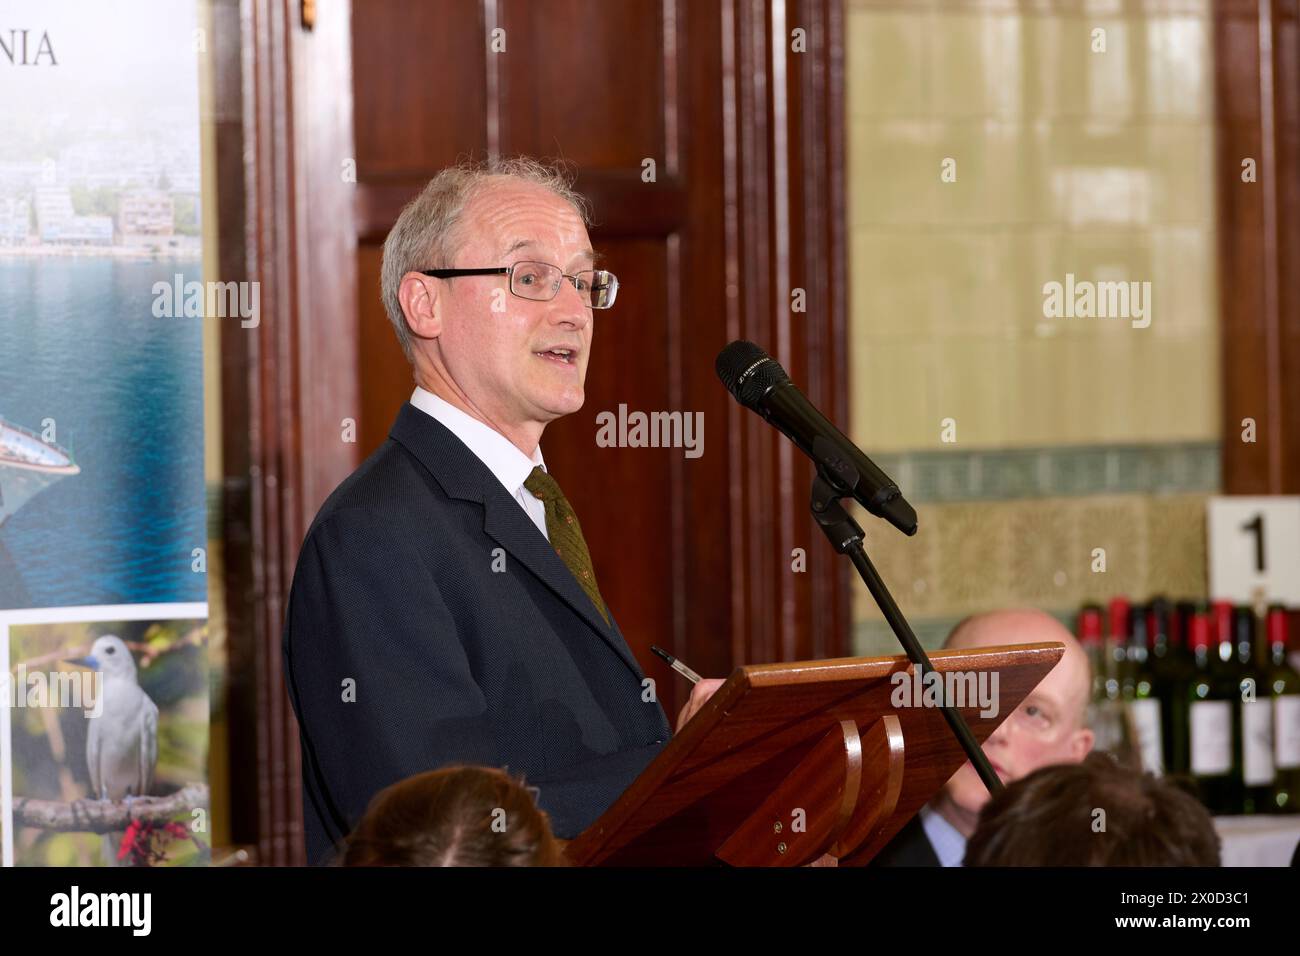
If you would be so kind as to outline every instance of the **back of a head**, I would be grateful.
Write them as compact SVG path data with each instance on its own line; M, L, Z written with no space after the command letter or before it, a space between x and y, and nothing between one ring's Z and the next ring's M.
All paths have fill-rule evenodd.
M1082 763L1046 766L1011 784L988 802L980 814L979 825L967 844L965 866L1220 866L1219 840L1208 812L1192 795L1167 778L1159 778L1121 766L1108 754L1092 753Z
M372 800L365 815L349 837L341 862L345 866L472 866L477 867L565 865L560 844L551 832L547 815L537 807L529 790L520 782L501 770L481 767L449 767L412 776L381 791Z

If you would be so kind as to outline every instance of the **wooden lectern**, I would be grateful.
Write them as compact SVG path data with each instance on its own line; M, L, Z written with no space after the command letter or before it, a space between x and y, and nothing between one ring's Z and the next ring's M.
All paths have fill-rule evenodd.
M739 667L625 792L592 826L566 846L570 861L578 865L651 866L744 866L865 865L940 788L967 759L938 707L913 705L910 661L902 657L855 658ZM987 689L997 673L997 715L984 716L973 692L959 709L981 745L1061 658L1065 645L1053 642L974 650L938 651L929 656L938 674L976 675L963 686L971 688L983 671ZM908 673L908 706L893 706L898 672Z

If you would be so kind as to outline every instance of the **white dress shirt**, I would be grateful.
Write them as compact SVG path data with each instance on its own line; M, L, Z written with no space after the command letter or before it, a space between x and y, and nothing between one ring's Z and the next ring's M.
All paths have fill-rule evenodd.
M921 808L920 815L923 829L943 867L962 867L966 848L966 838L938 812L927 804Z
M449 430L471 450L484 464L518 502L543 536L549 538L547 534L544 503L532 495L523 485L535 466L546 468L539 445L531 457L525 455L508 438L425 389L417 385L410 399L412 405L431 416Z

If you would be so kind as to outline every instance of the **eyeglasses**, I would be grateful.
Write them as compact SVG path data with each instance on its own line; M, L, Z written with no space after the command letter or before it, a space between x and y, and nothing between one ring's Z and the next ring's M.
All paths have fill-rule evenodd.
M572 275L563 273L559 267L539 261L520 261L509 267L473 269L444 269L422 270L420 274L441 279L468 276L508 275L510 292L517 297L538 301L549 301L557 295L564 278L571 281L586 306L595 309L609 309L614 303L618 289L618 281L614 274L605 270L585 270Z

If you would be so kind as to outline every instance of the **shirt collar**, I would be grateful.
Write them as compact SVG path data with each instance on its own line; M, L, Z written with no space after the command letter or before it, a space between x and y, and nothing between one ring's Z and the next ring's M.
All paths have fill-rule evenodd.
M412 405L428 414L447 428L477 456L513 497L534 469L539 466L546 470L539 443L531 457L527 456L503 435L427 390L417 385L409 401Z
M947 819L927 804L921 808L920 813L922 826L942 866L947 867L962 866L966 847L966 839Z

